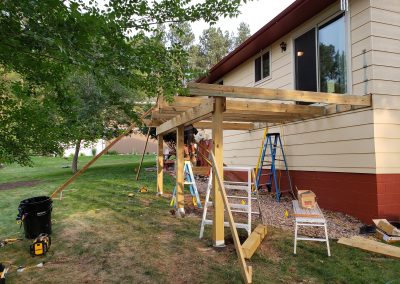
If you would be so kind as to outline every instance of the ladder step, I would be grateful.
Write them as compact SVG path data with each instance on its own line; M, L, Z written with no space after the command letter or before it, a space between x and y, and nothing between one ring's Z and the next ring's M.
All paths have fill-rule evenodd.
M248 211L233 210L231 210L231 212L240 213L248 214ZM261 214L258 212L252 211L251 214Z
M245 229L247 230L249 226L247 225L249 224L239 223L235 223L236 227L238 228ZM213 223L213 221L211 220L206 220L208 219L204 220L204 224L207 225L212 225ZM224 226L226 227L229 227L229 222L224 222Z
M247 191L249 187L247 186L230 185L229 185L225 185L225 188L228 189L239 190L243 190Z
M237 184L248 185L248 182L242 182L228 181L224 181L224 184ZM250 183L253 184L253 183L254 182Z
M273 173L270 173L266 174L261 174L261 176L269 176L273 175Z
M233 203L229 204L230 206L230 208L237 209L235 210L240 209L246 210L244 211L240 211L246 213L247 213L248 207L250 206L246 205L238 204L231 204ZM213 202L209 202L211 201L207 202L207 207L209 206L213 206Z
M248 197L246 196L226 196L229 198L233 198L244 199L248 199ZM253 200L257 200L257 198L253 197L250 198Z

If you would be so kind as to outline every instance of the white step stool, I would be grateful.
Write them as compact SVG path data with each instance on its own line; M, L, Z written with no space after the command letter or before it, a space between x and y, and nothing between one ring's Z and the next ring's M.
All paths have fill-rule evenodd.
M296 254L297 241L300 240L313 241L326 242L327 248L328 256L331 256L327 228L327 223L325 218L323 214L317 203L315 209L304 209L300 207L297 200L292 200L294 212L295 222L295 229L294 250L294 254ZM298 237L297 233L300 226L317 227L324 227L325 234L325 238Z

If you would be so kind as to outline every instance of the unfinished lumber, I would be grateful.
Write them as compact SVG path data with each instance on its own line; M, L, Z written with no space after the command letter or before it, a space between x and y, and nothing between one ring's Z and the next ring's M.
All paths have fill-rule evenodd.
M338 240L338 243L341 244L345 245L362 249L367 251L381 254L392 257L399 258L400 258L400 248L395 246L386 244L372 240L361 237L355 236L351 238L347 238L343 237Z
M158 135L157 138L158 142L157 161L157 194L162 195L163 193L163 168L164 164L163 141L163 135Z
M65 182L56 190L52 193L50 197L53 198L63 191L70 184L78 177L82 174L94 163L104 154L108 152L109 149L119 141L126 135L129 134L136 125L137 124L133 124L125 130L121 135L116 138L106 147L90 161L85 165L76 173Z
M258 248L265 237L267 233L267 227L264 225L259 224L253 231L243 244L242 247L244 254L245 259L250 259Z
M243 87L211 84L197 83L189 83L188 86L191 95L201 96L220 97L240 98L251 99L275 100L286 101L298 101L316 103L338 104L364 106L371 106L372 102L371 99L371 95L358 96L354 95L315 92L292 90Z
M391 224L385 219L373 219L373 221L377 228L381 229L384 232L388 235L400 237L400 230L395 227Z
M182 126L199 121L206 117L210 116L214 110L214 100L209 98L206 102L199 105L195 107L191 108L184 112L172 118L166 122L161 125L157 127L157 135L165 133L172 131L175 127Z
M168 101L162 100L160 102L160 106L161 108L170 107L183 107L190 108L206 102L207 102L208 99L203 97L195 97L179 96L175 96L172 102L170 103L166 102Z
M177 216L184 216L185 212L184 207L184 126L182 125L177 128L176 149L176 161L177 165L176 172L176 191L177 211Z
M243 101L231 99L227 99L226 104L226 112L236 111L246 113L258 112L265 113L284 113L301 114L305 114L311 116L320 116L324 115L326 111L325 107L319 106L314 106L300 105L285 103L278 103L256 102L249 100Z
M252 123L229 122L228 122L224 122L223 124L222 122L222 128L225 130L251 130L252 128ZM213 125L211 121L200 121L193 124L194 127L200 129L212 129L213 127Z
M138 181L140 175L142 164L143 164L144 156L146 152L146 150L148 143L150 135L151 128L149 127L147 132L146 139L146 140L143 151L139 165L136 176L136 181Z
M214 161L214 166L218 168L219 172L223 172L223 130L221 126L223 122L223 115L225 99L223 98L215 98L215 109L212 115L212 121L213 125L212 134L213 148L212 152L214 156L218 160ZM218 247L219 246L224 246L225 244L224 237L225 239L224 228L224 206L221 193L220 184L217 182L216 173L217 172L213 171L213 199L214 203L213 226L213 245Z
M228 215L228 220L233 238L235 247L238 257L243 278L245 283L252 283L252 267L247 265L245 259L243 250L239 238L237 231L236 225L229 205L228 199L222 178L222 173L221 168L217 166L216 159L213 153L211 153L211 159L213 166L213 172L215 175L216 180L219 186L218 191L219 189L222 199L223 203ZM214 205L218 201L214 200Z

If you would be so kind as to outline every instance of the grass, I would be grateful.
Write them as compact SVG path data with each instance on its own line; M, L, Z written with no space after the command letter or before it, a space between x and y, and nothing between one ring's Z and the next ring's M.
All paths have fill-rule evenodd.
M139 183L134 178L139 156L113 156L102 157L95 165L68 187L62 201L54 199L52 216L53 222L52 247L45 257L31 257L28 252L31 241L25 240L0 248L0 262L11 264L12 268L6 283L95 283L99 282L122 283L241 283L241 277L233 244L228 244L224 250L216 251L211 247L210 227L206 228L204 240L198 240L200 218L196 214L180 220L169 214L169 200L155 196L156 186L155 173L143 171ZM331 240L332 257L327 257L324 244L318 243L300 242L297 256L292 256L293 240L291 233L269 228L267 238L249 263L253 266L253 283L400 283L400 261L340 245ZM19 202L23 199L44 194L49 195L71 175L69 168L62 168L72 161L60 158L39 158L34 158L35 166L31 168L9 166L0 171L0 183L18 181L41 180L39 185L0 191L0 239L13 236L24 236L15 221ZM148 155L145 161L145 167L152 166L155 160L154 156ZM173 180L166 176L166 192L173 189ZM136 192L141 185L149 187L149 192L141 194ZM15 268L22 265L30 268L18 274ZM80 157L80 165L88 161L90 157ZM43 268L31 267L45 261ZM133 198L127 197L130 192L136 193Z

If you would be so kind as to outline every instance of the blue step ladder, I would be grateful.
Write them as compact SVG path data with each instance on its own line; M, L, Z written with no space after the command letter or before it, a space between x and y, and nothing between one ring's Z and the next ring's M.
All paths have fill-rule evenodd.
M288 181L289 186L289 190L294 197L294 195L291 180L283 147L282 142L280 137L280 133L267 133L265 137L258 170L255 183L255 187L259 192L263 192L261 181L261 176L268 176L267 181L265 185L268 192L271 192L273 186L274 186L276 195L276 199L279 203L282 191L279 186L276 168L276 161L282 161L284 165L286 174ZM278 159L277 156L278 150L280 151L280 155L283 159ZM263 170L269 170L268 173L263 172Z
M202 208L200 197L197 188L195 180L192 169L191 162L189 161L185 161L184 166L184 185L189 185L189 189L192 196L192 199L193 205L199 207L197 208ZM176 184L173 191L173 195L171 200L170 205L176 207Z

